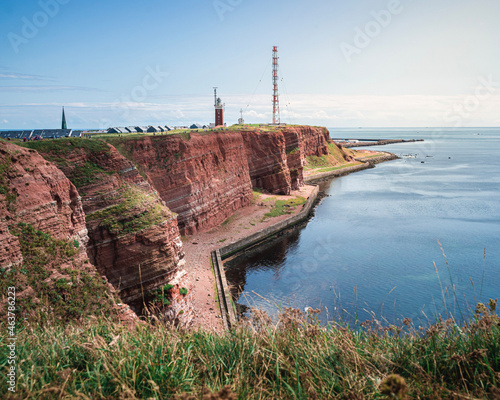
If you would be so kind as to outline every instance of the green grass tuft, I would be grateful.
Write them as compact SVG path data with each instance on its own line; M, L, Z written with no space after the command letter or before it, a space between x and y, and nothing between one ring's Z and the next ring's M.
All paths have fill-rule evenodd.
M145 192L133 186L125 185L122 189L119 203L102 210L91 213L86 215L86 222L98 220L100 225L108 230L115 235L127 234L139 231L160 223L171 216L168 211L158 200L154 195Z
M265 214L263 218L271 218L276 217L287 214L290 214L294 212L297 206L303 205L306 201L305 197L298 196L292 199L286 200L276 200L276 201L271 211Z

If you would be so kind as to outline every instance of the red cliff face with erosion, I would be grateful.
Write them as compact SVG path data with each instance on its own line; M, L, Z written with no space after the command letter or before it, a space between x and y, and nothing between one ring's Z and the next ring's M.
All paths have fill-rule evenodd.
M89 237L87 252L90 260L119 292L121 298L128 303L142 297L142 291L148 292L169 282L184 265L182 246L175 214L168 209L152 187L142 178L133 164L117 152L114 147L103 142L78 140L73 142L65 142L65 147L33 144L45 158L54 160L67 177L74 183L82 197L82 202Z
M209 134L191 133L189 138L183 139L180 135L164 136L147 136L143 138L128 140L122 143L124 151L130 155L140 170L145 173L149 181L156 189L170 210L178 214L178 222L181 233L187 235L209 229L221 223L237 210L250 204L252 199L252 187L248 171L248 165L244 152L244 143L239 132L216 132Z
M180 232L187 235L208 230L224 221L236 210L250 204L252 197L252 187L257 187L276 194L289 194L291 190L303 185L303 167L307 156L328 154L328 144L329 132L324 128L309 127L305 126L265 130L248 128L237 131L230 130L207 133L192 133L188 136L175 135L165 136L150 136L134 139L116 139L113 143L137 165L171 210L177 213Z
M9 143L0 142L0 267L7 269L21 264L23 260L18 237L11 234L8 226L13 226L20 222L30 224L36 229L47 233L58 239L65 240L76 240L83 250L88 240L85 222L85 216L79 194L74 186L56 166L42 158L36 151L25 149ZM86 258L85 252L79 252L78 257Z

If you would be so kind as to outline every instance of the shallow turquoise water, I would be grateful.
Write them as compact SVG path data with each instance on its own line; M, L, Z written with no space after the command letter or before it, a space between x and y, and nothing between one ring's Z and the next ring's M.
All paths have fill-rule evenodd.
M412 129L330 129L331 137L360 138L423 138L426 142L399 144L370 148L415 156L381 164L375 168L333 180L323 188L328 195L318 206L314 216L307 225L251 254L247 254L225 263L228 280L240 289L234 293L239 305L260 307L274 314L279 306L322 308L322 320L338 318L365 320L373 317L391 323L406 317L412 318L416 324L424 324L440 315L452 314L458 319L470 316L470 311L477 302L500 296L500 128L469 128L456 130ZM448 268L438 242L438 238L446 254ZM266 301L252 293L262 294Z

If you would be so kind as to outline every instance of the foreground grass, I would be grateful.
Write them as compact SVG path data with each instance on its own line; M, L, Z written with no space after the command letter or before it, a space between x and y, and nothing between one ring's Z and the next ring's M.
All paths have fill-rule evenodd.
M495 312L496 302L491 302L489 307L480 306L471 324L459 328L451 321L442 321L421 333L414 332L410 326L383 328L367 323L364 331L354 331L338 326L323 329L316 319L314 311L306 315L297 310L284 309L277 323L272 323L266 314L255 310L253 323L242 322L232 332L222 335L202 331L192 332L165 326L160 323L139 326L131 331L105 319L90 319L80 325L52 326L42 329L32 325L18 332L17 348L18 368L15 398L167 399L171 398L194 399L332 399L424 398L428 399L451 398L498 398L500 382L500 325ZM3 351L0 357L0 367L5 374L8 362ZM0 393L8 393L5 378L0 383Z

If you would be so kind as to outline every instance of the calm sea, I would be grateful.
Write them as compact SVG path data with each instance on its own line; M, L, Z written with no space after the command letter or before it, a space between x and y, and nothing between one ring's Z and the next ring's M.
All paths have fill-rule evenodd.
M315 213L308 223L275 241L224 263L229 282L239 289L233 293L243 312L248 307L258 307L276 315L278 307L320 308L322 321L340 318L350 321L376 318L389 324L406 317L411 318L416 325L433 322L438 315L469 318L476 303L500 296L500 128L433 129L329 129L332 137L355 138L422 138L426 142L399 144L370 148L393 152L403 158L378 165L374 168L333 180L322 186L327 196L317 207Z

